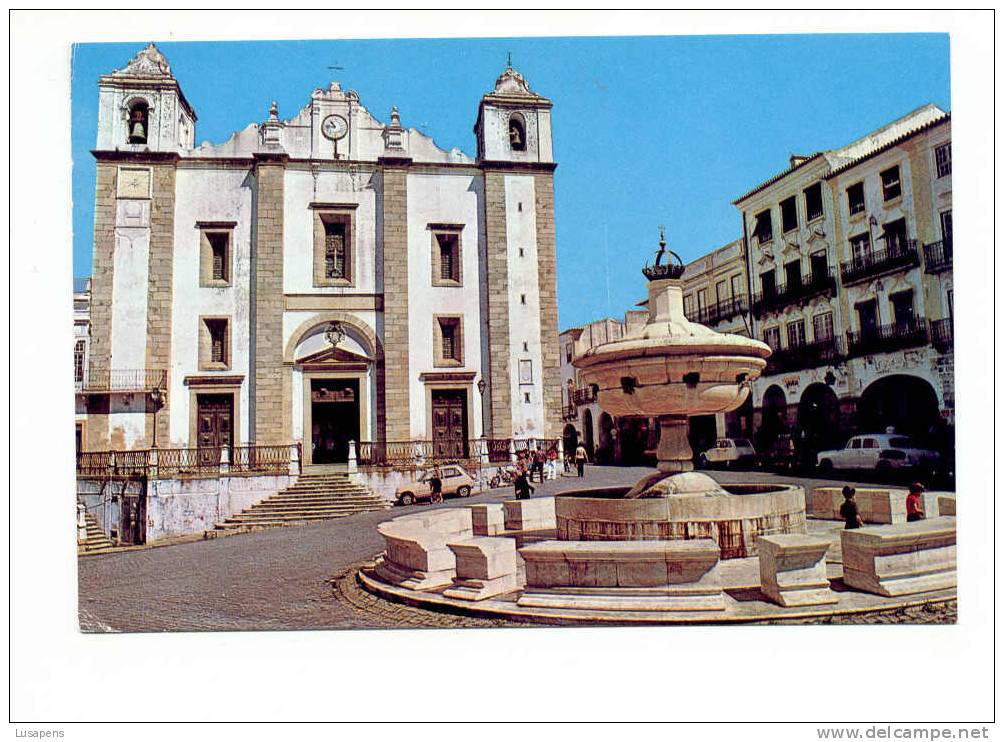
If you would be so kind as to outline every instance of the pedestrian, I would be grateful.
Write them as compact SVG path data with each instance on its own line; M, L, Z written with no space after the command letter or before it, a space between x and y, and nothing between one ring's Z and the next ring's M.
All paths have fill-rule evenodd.
M915 482L909 486L909 493L906 499L906 505L907 521L910 522L922 520L926 517L921 496L925 489L919 482Z
M564 473L566 474L570 472L572 467L572 454L570 451L566 451L564 455L564 459L563 463L564 469Z
M574 458L577 468L577 477L583 477L584 475L585 465L588 459L586 450L582 444L580 443L576 449Z
M439 503L443 502L442 483L440 471L438 467L435 467L432 472L429 482L431 490L431 503Z
M534 490L528 479L528 471L524 468L518 471L514 487L517 500L529 499Z
M556 447L552 447L548 452L547 457L547 468L548 466L547 477L549 480L553 480L557 478L557 471L558 453Z
M540 483L543 483L544 479L544 474L545 456L543 451L539 449L533 453L533 470L536 474Z
M842 491L845 501L840 508L840 515L845 519L845 529L857 529L863 525L863 521L859 513L855 498L856 490L852 487L848 486L844 486Z

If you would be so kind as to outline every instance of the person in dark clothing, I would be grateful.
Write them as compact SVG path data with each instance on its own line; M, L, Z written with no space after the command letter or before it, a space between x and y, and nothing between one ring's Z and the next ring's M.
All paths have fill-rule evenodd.
M922 520L926 517L921 496L924 491L924 486L917 481L909 486L909 493L906 499L906 507L907 521L910 522Z
M517 500L528 499L535 490L531 485L528 478L528 473L526 469L520 469L518 473L514 486Z
M438 467L433 470L432 476L429 481L431 492L431 502L436 503L443 502L442 487L442 481Z
M842 493L845 499L844 503L840 507L840 515L845 519L845 529L855 529L863 526L863 521L859 513L855 498L855 488L848 486L844 486Z
M544 472L545 456L542 450L537 450L533 455L532 473L535 473L539 482L543 483L544 479Z

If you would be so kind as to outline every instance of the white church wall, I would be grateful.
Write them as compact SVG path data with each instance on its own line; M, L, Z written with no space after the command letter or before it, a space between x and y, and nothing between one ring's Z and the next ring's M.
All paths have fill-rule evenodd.
M376 193L371 184L374 172L370 169L355 168L352 172L319 170L315 176L308 170L286 169L284 203L284 255L283 276L284 292L291 294L372 294L377 292L376 279ZM310 203L341 204L358 204L353 213L354 225L350 262L351 286L314 286L314 230L314 210L310 208Z
M238 414L240 429L234 431L236 443L249 440L250 404L248 392L250 328L251 189L247 186L248 174L246 169L179 168L176 175L176 205L174 238L171 366L169 383L172 394L170 406L170 438L174 445L194 445L194 441L189 441L190 401L184 378L190 375L243 375ZM201 230L195 225L201 221L234 222L231 246L231 281L228 287L200 287ZM198 352L200 321L202 316L225 316L230 318L230 369L220 372L204 372L199 370Z
M506 175L505 180L506 202L506 232L509 263L508 279L509 298L510 387L513 428L515 436L538 436L544 433L544 410L541 379L541 355L539 286L534 177L529 175ZM530 360L532 372L532 384L520 384L520 360ZM529 404L524 396L528 393L530 397Z
M481 361L480 270L480 176L461 171L457 175L412 173L408 175L408 206L410 387L411 436L422 439L429 435L429 422L426 417L426 386L418 379L422 372L474 370L479 380L482 375ZM461 234L462 287L432 286L432 269L433 233L428 226L436 223L464 225ZM433 315L462 315L463 366L459 368L435 368L433 351ZM471 436L481 429L481 399L472 385L468 385L473 418L468 421Z

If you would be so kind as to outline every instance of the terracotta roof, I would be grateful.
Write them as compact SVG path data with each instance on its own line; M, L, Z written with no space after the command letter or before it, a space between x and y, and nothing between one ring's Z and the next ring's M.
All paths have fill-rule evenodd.
M737 205L741 201L756 193L765 189L789 174L814 161L823 155L823 152L816 152L774 176L733 201L733 205Z
M952 118L950 112L942 116L925 124L910 130L898 137L883 145L879 146L848 162L842 164L832 170L824 177L829 179L855 166L864 161L898 145L916 135L948 121Z

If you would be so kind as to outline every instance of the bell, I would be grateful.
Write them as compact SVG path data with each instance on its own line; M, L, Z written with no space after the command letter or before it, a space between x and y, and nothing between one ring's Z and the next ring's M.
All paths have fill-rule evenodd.
M130 136L130 142L137 143L142 143L146 141L146 136L144 127L142 121L131 121Z

